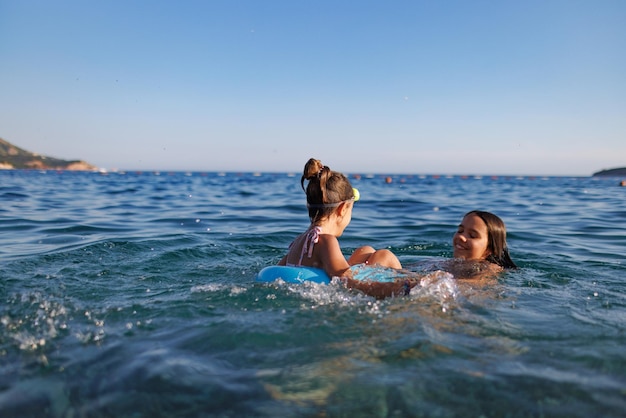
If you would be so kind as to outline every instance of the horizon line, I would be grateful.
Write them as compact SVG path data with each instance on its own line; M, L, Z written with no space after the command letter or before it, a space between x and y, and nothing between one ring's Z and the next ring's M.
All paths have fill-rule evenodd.
M288 170L284 171L242 170L190 170L176 169L172 170L168 169L163 170L155 169L108 169L100 168L93 170L71 170L59 168L27 168L19 169L12 168L8 169L0 169L0 172L22 171L29 172L69 172L84 173L107 174L150 174L154 175L169 174L178 174L191 175L195 174L238 175L242 175L247 174L255 176L266 175L277 175L298 176L298 172ZM503 178L595 178L625 177L618 174L613 175L575 174L502 174L492 173L488 174L472 173L432 173L368 172L344 171L342 173L352 178L397 177L440 178L450 178L473 179L490 178L494 179Z

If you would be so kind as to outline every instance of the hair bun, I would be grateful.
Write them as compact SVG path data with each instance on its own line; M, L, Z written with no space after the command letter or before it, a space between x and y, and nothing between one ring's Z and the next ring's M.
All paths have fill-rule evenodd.
M309 181L314 179L319 178L324 169L327 168L321 161L313 158L310 158L305 165L303 172L302 178L301 179L301 183L304 189L303 183L305 179Z

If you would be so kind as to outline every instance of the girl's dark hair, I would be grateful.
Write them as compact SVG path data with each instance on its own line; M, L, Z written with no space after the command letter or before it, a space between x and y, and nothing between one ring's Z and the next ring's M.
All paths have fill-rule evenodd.
M485 259L488 261L496 264L506 269L514 269L518 267L512 260L509 253L506 238L506 228L504 222L496 215L492 213L484 211L475 210L467 213L463 216L475 215L481 218L486 223L488 234L488 249L492 253Z
M325 207L322 205L337 203L350 199L354 196L352 186L347 177L341 173L333 171L319 160L311 158L305 165L301 181L301 187L306 193L310 220L314 223L330 215L336 210L336 206L331 206ZM305 179L308 183L305 190L304 184Z

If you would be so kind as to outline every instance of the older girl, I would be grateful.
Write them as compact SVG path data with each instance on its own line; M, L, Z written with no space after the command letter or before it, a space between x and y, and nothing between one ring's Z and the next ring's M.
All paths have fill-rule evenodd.
M474 210L465 214L452 238L453 250L453 258L442 263L431 264L427 270L420 268L420 272L398 272L398 279L392 282L361 281L351 278L346 280L347 286L353 288L380 299L391 296L397 296L409 293L411 288L420 283L418 274L434 270L443 270L453 274L456 279L482 279L493 277L504 269L513 269L517 267L510 257L506 241L506 228L504 222L497 216L489 212Z
M505 269L513 269L517 267L510 257L506 240L506 228L504 223L497 215L484 211L474 210L465 214L452 239L454 260L446 264L449 271L459 278L472 278L491 273L496 273ZM459 259L466 262L458 262ZM470 261L475 263L466 263Z

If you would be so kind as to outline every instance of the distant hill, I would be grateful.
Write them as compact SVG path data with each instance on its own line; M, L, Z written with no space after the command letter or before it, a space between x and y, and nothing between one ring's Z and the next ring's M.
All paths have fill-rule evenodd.
M37 154L24 150L0 138L0 169L42 169L65 170L88 171L98 170L98 168L90 164L80 160L73 160L69 161Z
M602 170L593 174L594 178L596 176L609 176L622 177L626 177L626 167L622 167L624 168L616 168L612 169Z

